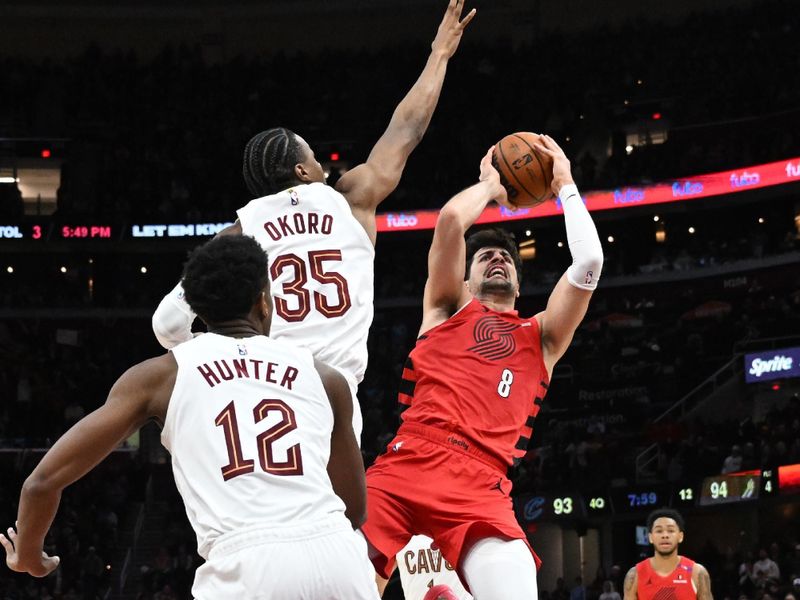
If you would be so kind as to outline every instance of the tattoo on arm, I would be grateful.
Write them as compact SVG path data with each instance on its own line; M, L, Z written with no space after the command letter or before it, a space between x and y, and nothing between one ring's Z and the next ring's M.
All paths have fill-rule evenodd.
M624 580L624 600L637 600L637 571L635 566L628 571Z
M710 578L708 571L701 565L697 565L698 569L697 570L698 579L697 600L713 600Z

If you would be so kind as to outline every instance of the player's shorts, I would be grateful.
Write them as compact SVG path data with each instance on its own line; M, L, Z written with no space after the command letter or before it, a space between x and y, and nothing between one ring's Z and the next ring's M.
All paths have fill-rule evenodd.
M225 534L218 539L211 550L206 563L197 569L192 590L193 597L198 600L317 600L321 598L335 598L359 600L379 600L373 569L367 556L367 546L362 536L353 531L349 522L340 514L333 518L293 527L269 527Z
M414 533L432 537L446 559L458 570L465 555L474 542L487 537L522 539L531 550L538 568L540 561L528 543L526 537L515 518L510 493L512 484L505 476L505 467L495 459L481 452L457 434L417 424L403 424L386 451L367 472L368 517L361 529L372 547L371 558L376 571L387 580L395 567L395 555L406 545Z

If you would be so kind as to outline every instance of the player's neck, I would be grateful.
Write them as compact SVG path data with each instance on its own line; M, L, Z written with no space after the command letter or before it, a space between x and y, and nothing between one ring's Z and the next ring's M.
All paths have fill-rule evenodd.
M251 323L247 320L236 320L215 324L209 325L208 332L223 336L235 338L240 338L251 337L264 334Z
M663 555L656 553L651 559L651 565L656 572L666 574L673 572L680 562L680 557L676 548L674 552L668 555Z
M479 302L486 307L498 312L509 312L515 310L515 298L509 298L508 295L504 294L489 292L479 292L476 296Z

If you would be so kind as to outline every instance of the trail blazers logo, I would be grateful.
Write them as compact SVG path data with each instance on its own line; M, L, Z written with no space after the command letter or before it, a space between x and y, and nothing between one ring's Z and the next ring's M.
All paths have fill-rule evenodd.
M495 361L512 355L517 347L513 335L513 331L519 328L519 324L508 323L496 316L492 315L483 317L476 322L473 333L476 344L467 349L487 359Z

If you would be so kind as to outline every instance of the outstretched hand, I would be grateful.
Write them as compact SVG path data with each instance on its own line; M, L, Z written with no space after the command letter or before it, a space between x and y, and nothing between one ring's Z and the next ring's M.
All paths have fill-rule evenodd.
M6 564L13 571L18 572L27 573L35 577L44 577L48 575L58 567L61 559L57 556L49 556L43 551L39 560L29 561L22 562L17 552L18 540L17 533L13 527L9 527L7 531L8 537L0 533L0 542L6 553Z
M534 143L534 147L537 151L550 157L553 159L553 176L551 186L553 193L558 196L562 187L569 184L574 184L571 172L570 162L561 148L549 135L543 134L539 136L539 143Z
M501 182L499 173L492 163L495 146L493 144L481 161L480 166L480 170L479 181L488 183L491 187L491 199L512 210L516 208L509 203L506 190Z
M452 57L458 47L464 30L474 17L477 10L473 8L462 20L461 16L464 4L464 0L450 0L447 8L432 45L433 52L440 52L448 58Z

